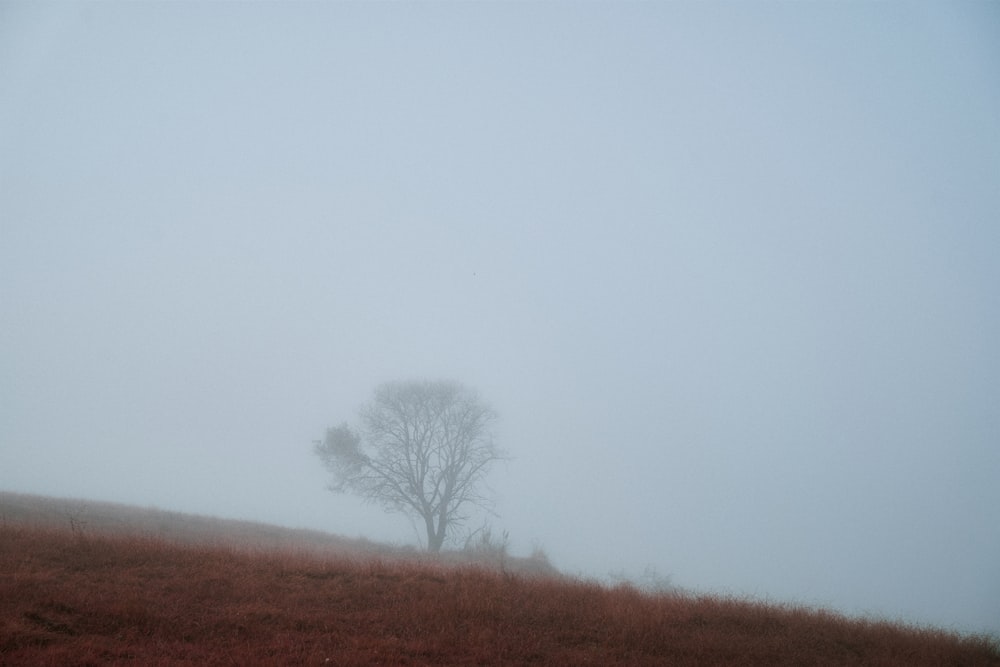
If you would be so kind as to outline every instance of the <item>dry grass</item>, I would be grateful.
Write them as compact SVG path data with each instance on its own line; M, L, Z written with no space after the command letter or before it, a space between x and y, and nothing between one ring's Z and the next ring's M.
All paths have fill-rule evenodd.
M172 541L159 537L92 531L7 520L0 523L0 665L177 664L220 665L586 664L677 665L1000 665L998 646L984 637L964 637L936 630L845 618L831 613L713 597L653 596L626 586L613 588L555 577L524 576L478 566L403 559L365 559L309 549L267 548Z

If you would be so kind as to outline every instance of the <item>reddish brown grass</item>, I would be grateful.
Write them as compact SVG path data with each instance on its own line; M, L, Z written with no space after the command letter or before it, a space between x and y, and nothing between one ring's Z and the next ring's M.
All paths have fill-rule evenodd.
M628 587L607 588L597 584L550 577L529 577L476 567L418 561L341 558L316 552L169 542L160 538L79 531L7 521L0 526L0 665L196 664L200 665L549 664L710 665L1000 665L1000 650L990 639L844 617L827 612L714 597L652 596Z

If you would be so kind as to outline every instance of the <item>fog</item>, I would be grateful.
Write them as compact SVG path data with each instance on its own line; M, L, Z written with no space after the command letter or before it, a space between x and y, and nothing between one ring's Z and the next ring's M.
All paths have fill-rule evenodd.
M560 570L591 578L653 569L686 589L805 604L970 632L1000 631L1000 12L993 3L26 3L0 2L0 490L121 502L417 544L421 536L408 519L326 491L327 476L310 448L328 426L351 421L379 383L400 379L456 379L476 389L500 414L497 440L512 457L489 475L498 517L475 517L509 533L513 554L541 547Z

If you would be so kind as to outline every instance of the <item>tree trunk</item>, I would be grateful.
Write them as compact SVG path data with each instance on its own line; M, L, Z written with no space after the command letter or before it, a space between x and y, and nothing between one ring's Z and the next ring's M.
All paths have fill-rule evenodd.
M443 545L444 537L443 533L436 535L429 539L428 546L428 550L432 553L439 553Z
M439 553L443 545L445 534L445 526L439 523L435 528L433 514L424 515L427 533L427 551L433 553Z

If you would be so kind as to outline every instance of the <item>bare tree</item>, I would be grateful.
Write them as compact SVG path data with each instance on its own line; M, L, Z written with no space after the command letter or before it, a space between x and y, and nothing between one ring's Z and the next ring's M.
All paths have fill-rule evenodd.
M352 492L371 502L379 503L389 511L402 511L423 520L426 526L428 551L439 552L449 532L469 518L465 513L470 505L489 509L490 504L480 489L483 478L492 463L505 457L495 445L490 428L498 416L475 392L459 383L446 381L387 382L376 389L373 398L360 412L362 432L352 430L346 423L327 430L324 440L315 442L314 450L335 479L329 488L336 492Z

